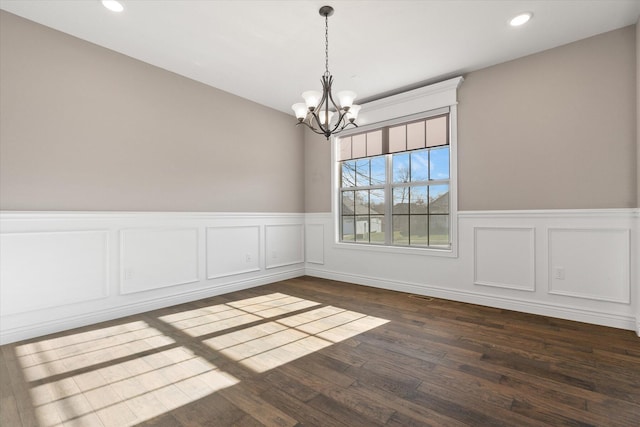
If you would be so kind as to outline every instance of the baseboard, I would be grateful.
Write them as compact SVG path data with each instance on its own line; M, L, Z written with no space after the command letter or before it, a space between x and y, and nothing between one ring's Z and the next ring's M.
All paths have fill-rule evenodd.
M6 344L32 338L112 320L149 311L198 300L223 294L255 287L283 280L291 279L305 275L305 271L302 267L287 271L273 274L262 275L254 278L234 281L191 292L187 292L171 296L147 300L141 302L128 304L95 312L28 325L12 329L3 330L0 336L0 345Z
M428 296L516 311L564 319L629 330L635 330L640 337L640 321L631 316L625 316L563 305L549 304L504 297L497 297L473 292L456 290L425 284L420 284L380 279L372 277L306 267L306 275L391 290Z

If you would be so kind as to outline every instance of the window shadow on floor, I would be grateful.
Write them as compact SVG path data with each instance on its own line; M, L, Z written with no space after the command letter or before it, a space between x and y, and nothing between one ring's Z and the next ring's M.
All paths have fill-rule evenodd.
M213 299L168 308L76 330L5 346L2 350L14 398L15 410L24 425L51 426L129 426L145 424L181 425L171 412L189 405L189 414L182 413L182 417L198 419L199 413L211 415L213 407L223 417L242 419L249 412L270 421L293 425L297 422L275 408L261 411L259 406L264 405L255 394L243 392L244 387L252 388L256 378L276 368L324 349L388 322L387 320L278 292L218 303Z

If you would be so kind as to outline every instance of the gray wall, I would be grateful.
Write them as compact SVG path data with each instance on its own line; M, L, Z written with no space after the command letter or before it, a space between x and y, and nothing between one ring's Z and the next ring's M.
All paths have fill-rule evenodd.
M459 210L485 210L622 208L635 207L640 196L636 169L640 167L637 153L636 116L636 43L635 25L467 74L459 91L458 122ZM316 172L328 166L329 152L321 141L315 143L313 133L306 136L306 150L314 150L312 155L306 154L305 208L307 212L325 212L331 209L331 195L324 189L330 187L330 175Z
M330 149L324 138L295 126L292 117L1 11L0 18L0 210L128 210L155 211L327 212L331 210ZM635 25L465 75L459 96L459 206L460 210L586 208L621 208L638 206L640 157L636 127L637 49Z
M459 209L465 210L586 208L624 208L636 206L637 188L636 172L635 95L636 80L635 61L635 25L471 73L467 76L459 91Z
M311 213L316 212L329 212L331 208L331 143L327 141L323 135L318 135L307 129L304 134L305 160L305 212Z
M0 121L0 210L103 210L150 211L304 212L304 162L303 131L295 126L295 117L268 108L4 12L0 12Z

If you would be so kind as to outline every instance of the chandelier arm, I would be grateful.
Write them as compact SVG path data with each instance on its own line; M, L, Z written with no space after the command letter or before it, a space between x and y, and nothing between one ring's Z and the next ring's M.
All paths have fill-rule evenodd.
M313 124L313 120L311 119L315 119L315 123L321 131L316 131L315 127L311 127L311 125L309 125L308 126L318 133L326 134L328 130L328 123L326 127L322 125L322 123L319 117L316 113L315 111L311 112L310 111L311 116L310 121L309 119L310 124Z
M337 131L339 127L344 120L344 115L347 113L343 113L339 111L338 112L339 114L338 119L336 123L330 131L332 134L340 131Z
M327 94L330 94L332 82L332 76L330 75L323 75L321 79L322 91L322 96L317 108L315 109L320 109L319 107L326 102L327 98Z
M321 82L322 84L323 94L319 106L322 106L324 103L324 109L321 110L328 112L329 110L329 106L328 102L330 99L333 103L331 96L332 81L333 77L329 74L322 76ZM327 127L329 125L327 120ZM329 117L324 117L327 119Z
M331 89L333 77L330 75L323 75L321 79L322 88L323 90L321 99L317 106L314 110L309 112L324 135L328 137L331 132L329 132L330 126L328 118L329 106L329 100L334 104L331 94ZM325 114L324 120L321 120L320 114ZM329 135L326 135L328 131ZM312 121L310 117L310 122Z
M323 132L318 130L312 126L310 124L303 121L304 122L300 122L296 123L296 126L302 124L306 126L312 131L317 134L325 135L326 137L326 132Z
M330 131L329 135L336 135L342 132L346 128L350 125L353 125L354 127L358 127L357 124L356 124L352 122L348 122L343 120L344 124L340 127L340 122Z
M328 77L323 77L323 99L325 102L325 111L329 111L329 100L334 110L339 114L336 127L334 127L334 131L342 120L347 112L342 110L334 100L332 94L332 87L333 77L329 73ZM329 122L325 125L329 128Z
M334 100L331 91L331 85L329 86L328 97L332 104L334 109L338 112L342 111L340 107L338 105ZM332 75L331 78L332 80Z
M359 126L357 124L353 122L345 121L345 124L341 127L339 131L335 132L337 133L343 130L350 125L354 125L352 126L357 127Z
M359 127L355 122L348 121L344 119L346 112L340 114L338 121L332 130L327 127L323 126L318 116L315 112L309 112L309 115L303 121L299 121L296 125L304 124L307 127L312 131L317 134L323 135L327 137L328 140L330 136L339 133L349 126ZM314 127L314 121L318 128Z

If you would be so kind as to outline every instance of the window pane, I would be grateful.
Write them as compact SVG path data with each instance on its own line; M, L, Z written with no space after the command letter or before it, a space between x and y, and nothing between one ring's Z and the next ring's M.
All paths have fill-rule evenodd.
M410 215L410 245L415 245L424 246L428 245L428 215Z
M384 215L386 210L385 207L385 199L384 190L380 189L381 190L370 190L370 214L375 215Z
M449 215L429 215L429 246L447 246L450 244L449 237Z
M407 149L409 150L423 148L425 147L425 121L420 122L407 125Z
M449 147L439 148L430 150L430 173L429 180L449 179Z
M389 128L389 152L394 153L392 152L406 151L406 125L401 126L393 127Z
M354 217L342 217L342 241L355 241L354 230Z
M408 245L409 243L409 221L408 223L409 215L393 215L393 244Z
M382 137L382 130L378 130L373 132L367 133L367 156L374 156L383 154Z
M339 156L339 160L348 160L352 158L351 153L351 137L340 138L339 143L340 151Z
M449 213L449 185L445 184L446 185L435 185L429 186L429 214L439 213Z
M356 233L355 238L357 242L369 242L369 216L356 216Z
M385 156L378 156L370 159L371 167L371 185L381 185L385 183L386 179L386 161Z
M397 187L392 189L393 195L393 210L392 208L394 214L405 214L409 213L409 187Z
M355 192L355 214L369 214L369 190L361 190Z
M340 241L384 245L449 248L451 236L451 197L450 193L451 157L449 134L449 114L444 114L406 123L378 129L338 139L338 152L340 172Z
M409 164L409 159L410 153L402 153L398 154L394 154L392 158L393 182L396 183L409 182L410 175Z
M360 159L356 161L356 186L360 187L363 186L370 186L370 159Z
M370 218L370 243L383 244L385 243L385 232L384 234L385 227L384 216L373 216L373 214Z
M352 154L353 158L359 158L366 157L366 134L361 134L359 135L354 135L352 138Z
M428 150L422 150L418 151L410 152L411 160L411 174L410 174L412 182L420 181L424 181L428 180L429 164L428 158L429 154Z
M342 210L341 215L353 215L355 212L355 191L342 191Z
M410 188L410 203L409 210L411 214L427 214L428 198L428 186L414 186Z
M351 187L355 186L355 168L356 166L355 161L348 161L342 162L341 175L341 187Z
M444 145L448 144L447 135L447 117L445 116L434 118L434 119L427 120L426 126L427 132L427 146L430 147Z

